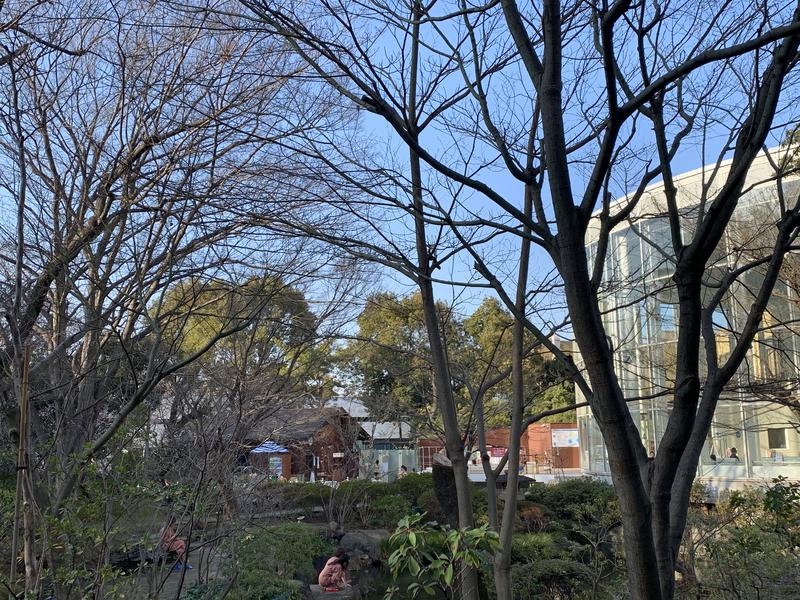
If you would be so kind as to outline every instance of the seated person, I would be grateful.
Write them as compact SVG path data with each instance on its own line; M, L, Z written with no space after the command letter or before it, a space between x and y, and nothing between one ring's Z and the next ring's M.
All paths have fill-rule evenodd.
M738 456L738 452L736 448L735 447L731 447L729 451L728 458L736 461L740 461L740 459Z
M325 566L319 575L318 582L321 587L327 591L338 591L346 588L351 585L347 580L347 569L349 562L349 557L340 547L327 562Z
M173 570L179 571L183 568L192 570L192 566L188 564L186 552L186 541L178 537L175 528L175 522L174 517L170 517L167 525L159 530L160 545L161 549L167 553L172 552L176 553L178 557L178 561Z
M784 457L781 453L774 449L773 448L770 452L770 459L775 462L779 462L783 461Z

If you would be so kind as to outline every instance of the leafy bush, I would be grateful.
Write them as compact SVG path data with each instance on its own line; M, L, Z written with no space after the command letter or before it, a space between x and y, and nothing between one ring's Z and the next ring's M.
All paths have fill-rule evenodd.
M372 501L371 507L375 524L384 527L395 528L400 520L411 513L411 506L407 499L401 496L384 496Z
M212 600L222 597L232 580L233 584L225 598L232 600L305 600L304 582L315 581L316 577L313 561L315 557L330 555L333 551L331 544L322 538L314 527L299 523L288 523L280 525L248 530L226 543L230 556L222 563L221 578L204 584L197 584L187 589L184 595L188 600Z
M9 523L13 520L16 492L15 494L15 489L3 486L0 486L0 517L5 523Z
M552 485L534 487L526 493L526 499L518 504L519 528L530 533L515 535L512 548L512 556L515 598L541 597L546 598L616 598L619 590L625 588L622 582L625 572L617 542L616 534L619 529L619 513L612 486L593 480L582 478L569 480Z
M390 488L391 493L397 494L403 497L413 506L420 506L419 501L420 497L426 492L433 489L433 478L431 473L413 473L398 479L392 483L385 487Z
M480 520L482 521L488 518L488 498L486 489L476 484L472 484L470 493L471 495L471 503L476 520Z
M0 519L5 523L10 523L13 519L16 494L16 459L12 450L2 450L0 453Z
M496 552L499 546L498 534L487 526L470 529L452 529L448 526L428 521L425 514L417 514L403 518L389 540L392 551L387 561L395 584L387 590L386 599L400 597L401 590L397 583L402 576L410 575L414 582L403 586L404 598L416 598L422 595L435 596L437 591L451 592L457 576L459 566L465 564L478 569L486 562L487 555Z
M272 580L255 577L250 573L241 573L225 598L229 600L305 600L306 596L303 590L303 585L300 581L277 579ZM221 598L227 588L227 583L218 579L206 583L196 584L187 589L180 597L185 600L214 600Z
M385 484L363 480L349 480L340 483L331 493L330 500L325 507L328 519L343 526L348 522L355 521L360 525L366 527L370 526L374 518L373 504L376 500L386 496L391 493Z
M534 598L568 599L578 597L587 586L591 579L591 571L589 567L579 562L560 559L544 559L532 563L518 564L512 566L512 591L514 599L523 600Z
M612 486L599 480L586 477L568 479L555 485L537 485L529 489L525 495L525 499L547 507L559 519L569 521L575 518L578 507L589 504L612 502L615 498Z
M253 577L249 574L243 574L236 582L230 592L225 598L232 600L305 600L306 596L304 591L302 582L290 580L272 580ZM205 595L198 598L208 599L220 597L213 595Z
M785 600L797 598L800 581L800 483L792 483L779 477L766 489L750 489L732 492L728 498L721 501L712 512L698 508L692 510L683 545L683 560L690 572L695 572L700 581L695 585L691 578L682 593L694 597L701 593L720 600L746 600L762 598Z
M227 571L235 571L239 573L236 586L249 584L250 580L300 579L306 581L313 581L316 575L313 565L314 557L332 554L333 548L330 543L322 538L317 530L312 526L300 523L287 523L281 525L249 530L236 537L230 545L233 561L227 565Z
M264 493L273 493L280 496L287 508L297 508L308 509L316 507L330 501L332 492L332 488L321 483L296 483L276 482L266 482L260 486Z
M431 519L438 521L444 521L445 517L442 509L440 505L433 489L429 489L422 493L418 499L418 506L422 512L426 513Z
M529 562L557 557L560 549L557 547L552 535L545 533L524 533L514 535L512 543L512 562L516 563Z
M0 450L0 487L13 487L16 482L16 457L14 452L10 449Z
M391 486L384 483L375 482L363 479L342 481L335 490L334 493L337 497L347 497L362 500L373 500L387 496L393 493Z
M521 529L529 533L545 531L548 528L552 513L546 506L531 502L525 501L519 503L518 509L518 513Z
M225 582L218 580L214 580L207 583L196 583L188 587L181 595L182 600L209 600L220 597L224 594L226 586Z

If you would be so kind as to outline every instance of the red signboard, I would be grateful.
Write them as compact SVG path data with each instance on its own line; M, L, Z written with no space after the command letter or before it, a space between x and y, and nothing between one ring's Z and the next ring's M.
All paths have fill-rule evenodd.
M491 457L502 458L506 453L507 449L502 447L493 447L489 449L490 455Z

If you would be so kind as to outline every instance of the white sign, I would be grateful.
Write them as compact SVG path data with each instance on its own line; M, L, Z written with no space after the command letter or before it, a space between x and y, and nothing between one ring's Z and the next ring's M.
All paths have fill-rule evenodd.
M579 437L577 429L551 429L552 443L552 447L579 447Z

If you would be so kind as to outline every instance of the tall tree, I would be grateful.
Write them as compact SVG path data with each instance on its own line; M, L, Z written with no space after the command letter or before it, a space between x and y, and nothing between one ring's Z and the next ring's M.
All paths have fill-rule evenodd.
M431 434L441 433L441 422L437 419L433 391L432 366L427 352L426 335L419 294L400 297L386 291L370 296L357 320L358 330L339 353L339 360L343 361L355 393L362 397L373 415L380 418L409 420L421 431ZM495 298L486 298L467 317L440 301L438 307L453 380L452 385L457 397L460 429L469 437L475 438L474 429L479 426L502 427L507 423L507 408L511 392L510 376L513 318ZM540 353L529 335L525 341L524 368L528 384L525 389L524 410L527 415L574 404L572 390L561 384L567 380L558 363ZM478 397L481 401L481 417L476 414ZM571 416L562 414L552 417L564 419Z
M417 223L417 277L434 335L433 269L461 251L523 325L565 363L592 409L603 434L622 515L630 591L635 599L673 598L675 559L683 532L691 484L719 395L748 353L784 259L797 234L798 208L795 198L779 207L776 237L764 277L735 340L735 349L723 360L715 361L711 328L713 308L703 297L703 277L744 191L752 163L769 139L782 139L781 123L794 120L793 106L781 93L792 83L800 34L800 7L794 4L740 6L725 2L606 2L591 4L550 0L521 6L513 0L483 3L320 3L308 11L304 5L243 0L255 20L278 33L320 79L354 105L380 118L408 149L411 201L393 200L380 186L360 186L391 214L406 207ZM666 432L652 461L643 445L620 382L598 295L611 238L642 200L647 185L661 176L669 231L666 253L671 254L679 317L675 383ZM585 375L543 334L547 324L529 319L524 268L511 278L486 250L487 239L513 237L524 267L527 242L540 247L557 271ZM677 202L674 158L690 143L701 148L702 161L712 152L719 164L709 169L695 212L688 214ZM379 260L394 253L396 228L388 225L381 230L386 246L371 249ZM459 248L425 238L425 227L446 227ZM596 253L586 256L587 231L598 224ZM510 580L504 576L497 584L498 598L510 598ZM447 385L447 368L437 363L437 384ZM701 374L701 339L709 361L708 374ZM395 165L387 160L382 173L397 182ZM452 431L448 451L455 455L461 450ZM711 138L725 140L713 152L704 144ZM510 185L498 185L496 169L501 168ZM452 417L450 397L439 408ZM469 510L469 500L459 496L460 509ZM373 179L378 169L361 161ZM513 428L518 432L521 415L515 411ZM339 174L352 184L352 169ZM611 200L632 190L620 203ZM456 427L449 417L444 428Z
M12 26L1 29L2 45L13 50L1 68L4 110L0 113L3 207L17 218L0 226L5 319L0 330L0 406L4 425L20 451L18 507L24 508L25 589L33 594L41 590L43 576L55 574L63 547L53 543L32 546L37 528L68 507L85 474L124 424L162 382L211 350L220 339L244 330L263 307L264 297L240 305L190 352L179 353L174 330L184 332L193 310L200 310L204 290L195 287L181 306L168 304L169 291L187 281L236 281L253 274L296 286L313 272L319 274L319 296L327 286L340 296L347 288L346 268L320 247L240 218L235 209L257 201L262 224L293 202L286 189L302 185L291 166L295 160L278 141L334 108L321 96L308 103L297 80L286 79L295 62L264 33L242 35L209 28L201 13L179 15L148 2L86 4L81 2L37 3L17 4ZM16 553L12 551L12 579L16 578Z

